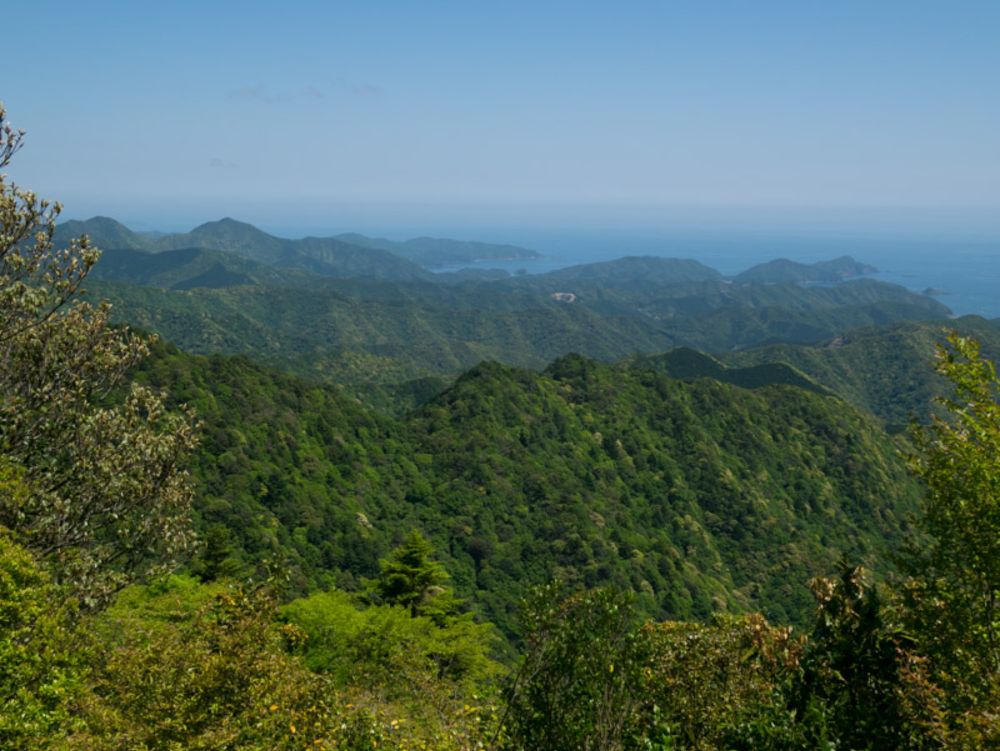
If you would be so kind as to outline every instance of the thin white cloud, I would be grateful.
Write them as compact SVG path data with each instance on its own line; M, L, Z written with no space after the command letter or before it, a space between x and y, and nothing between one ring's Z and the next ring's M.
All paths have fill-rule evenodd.
M227 93L230 99L252 100L270 104L290 101L295 99L306 100L325 100L329 97L324 89L311 84L303 86L294 93L273 91L261 83L233 88ZM335 88L359 98L368 98L378 96L382 93L382 88L375 84L366 82L361 83L349 81L341 76L334 80Z

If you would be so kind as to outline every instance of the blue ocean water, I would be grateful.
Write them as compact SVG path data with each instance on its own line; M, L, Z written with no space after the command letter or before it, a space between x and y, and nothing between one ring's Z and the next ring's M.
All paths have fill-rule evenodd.
M780 236L757 233L655 232L529 230L483 230L475 233L477 239L494 242L506 242L533 249L543 254L542 259L482 262L476 265L485 268L501 268L512 273L522 270L535 274L583 263L611 260L628 255L646 255L695 259L727 275L734 275L758 263L784 258L807 263L847 255L880 269L873 278L901 285L918 293L934 289L936 299L949 307L955 315L974 314L989 318L1000 318L1000 238L867 238L827 235Z

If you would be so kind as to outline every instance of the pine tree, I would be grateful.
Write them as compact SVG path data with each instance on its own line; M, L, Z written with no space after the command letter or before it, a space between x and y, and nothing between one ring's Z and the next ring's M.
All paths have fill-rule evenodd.
M381 603L406 607L413 617L422 616L430 617L439 625L443 625L457 614L461 603L447 583L450 578L441 563L433 559L434 550L432 544L418 531L412 530L401 545L393 550L387 558L380 560L381 575L369 584L369 590Z

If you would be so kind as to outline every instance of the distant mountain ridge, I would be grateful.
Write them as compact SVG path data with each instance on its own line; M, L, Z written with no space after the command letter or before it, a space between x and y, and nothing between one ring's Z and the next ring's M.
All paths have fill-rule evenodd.
M776 385L793 386L824 395L833 393L794 367L783 362L764 362L744 367L730 367L711 356L687 347L679 347L662 354L636 358L631 364L632 368L653 370L664 373L671 378L686 381L708 378L741 387L753 389Z
M481 260L532 259L542 257L536 252L515 246L423 237L401 242L367 237L359 234L344 234L334 237L310 237L294 240L276 237L250 224L227 218L203 224L186 233L142 235L109 217L95 217L86 221L72 220L60 225L56 233L56 243L65 244L85 233L102 250L136 250L151 253L192 248L199 248L233 254L278 268L297 269L335 278L366 277L398 281L431 280L433 275L423 267L470 263Z
M153 252L158 249L156 239L133 231L113 218L102 216L96 216L86 220L69 220L57 226L54 238L57 245L64 246L83 235L87 235L92 243L101 249L118 248Z
M155 238L138 234L112 219L97 217L83 222L68 222L57 229L56 242L65 243L82 234L87 234L95 245L105 250L137 250L154 254L166 251L194 248L220 251L281 269L295 269L333 278L369 277L378 279L405 280L428 280L432 274L412 262L381 249L361 247L333 238L306 238L299 240L288 240L271 235L249 224L228 218L203 224L186 233L170 234ZM132 260L138 264L148 259L137 257Z
M694 259L633 256L527 276L480 269L438 275L378 247L364 247L336 238L281 239L232 218L204 224L187 233L155 237L137 234L108 217L61 225L57 241L86 232L106 253L87 286L90 299L108 298L114 305L114 320L152 330L194 353L251 353L297 373L347 384L363 399L366 389L390 400L398 385L427 379L449 379L486 358L524 367L539 367L570 351L607 361L684 346L717 354L775 343L812 345L830 340L849 330L910 320L942 320L950 314L941 302L874 279L853 279L825 284L790 282L736 282ZM808 387L797 378L806 372L824 386L838 385L791 360L796 369L767 364L762 373L750 368L703 373L739 384L785 382ZM820 274L849 275L863 265L847 257L805 268ZM769 267L788 270L790 262L777 262ZM113 247L131 242L136 248ZM403 401L413 401L404 388Z
M400 242L393 241L382 238L372 238L358 233L349 233L336 236L336 238L355 245L382 249L426 267L434 267L494 260L535 260L543 257L536 251L513 245L456 240L443 238L420 237Z

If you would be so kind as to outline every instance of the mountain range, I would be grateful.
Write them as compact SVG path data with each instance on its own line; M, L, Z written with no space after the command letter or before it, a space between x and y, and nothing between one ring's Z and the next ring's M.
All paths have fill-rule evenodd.
M160 344L138 376L194 407L207 427L196 465L198 525L226 545L233 566L247 568L279 559L298 592L334 585L352 590L378 571L378 560L414 526L431 536L460 592L508 635L514 634L514 605L529 585L555 578L588 586L607 585L636 591L643 612L659 618L704 617L714 611L760 609L779 622L804 622L811 606L807 578L830 570L837 560L878 558L906 534L919 491L906 473L896 433L908 414L927 415L942 387L930 363L945 323L981 336L988 351L1000 351L1000 332L994 323L972 318L950 320L948 309L932 298L862 276L872 268L847 257L808 266L779 260L729 278L693 259L629 257L534 275L429 272L386 242L350 237L283 240L231 219L202 226L189 233L151 238L107 220L92 220L106 251L87 286L90 298L111 300L116 320L159 333L182 350ZM59 231L75 235L85 227L65 224Z
M248 353L302 375L348 384L360 398L384 405L389 394L419 394L403 384L428 379L451 379L487 358L523 367L540 368L571 351L606 361L683 346L717 354L779 342L809 345L832 339L848 330L909 320L941 320L949 310L932 298L868 278L812 283L802 279L853 277L870 268L847 258L809 266L797 264L796 281L775 281L773 271L787 272L788 263L763 264L732 280L694 259L634 257L561 269L544 274L512 276L475 270L443 274L432 272L386 248L406 245L428 250L430 240L395 244L354 236L284 240L232 219L209 223L183 234L151 237L135 233L112 219L101 218L59 226L59 241L86 232L105 252L88 285L90 296L112 300L116 319L159 333L191 353ZM449 253L513 252L509 246L439 241Z
M56 242L64 244L76 237L86 234L96 246L106 251L132 250L155 254L166 251L196 248L223 252L282 269L296 269L334 278L366 277L399 280L428 280L434 276L422 266L469 263L484 259L539 258L536 252L514 246L430 238L417 238L404 242L370 238L356 234L346 234L334 237L307 237L295 240L276 237L249 224L228 218L203 224L186 233L164 234L153 236L137 233L109 217L95 217L85 221L69 221L57 227ZM135 257L136 264L143 259Z

